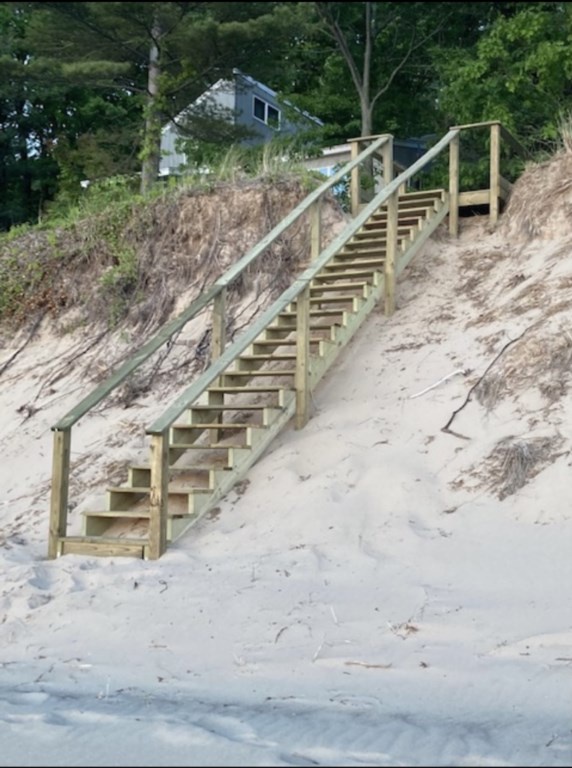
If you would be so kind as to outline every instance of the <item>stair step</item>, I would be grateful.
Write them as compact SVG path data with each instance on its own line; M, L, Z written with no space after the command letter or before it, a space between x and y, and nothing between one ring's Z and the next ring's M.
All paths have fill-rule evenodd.
M293 338L285 338L283 339L278 338L274 339L265 339L254 341L252 347L270 347L291 346L295 346L297 343L297 339ZM321 337L319 338L310 338L309 343L314 346L317 346L324 341L327 340ZM295 330L294 326L293 330Z
M311 290L317 292L353 289L364 289L371 286L366 282L347 282L339 282L332 285L312 285Z
M184 430L194 430L192 431L207 429L216 429L222 431L236 429L243 429L255 427L262 427L263 425L255 423L249 422L240 423L236 422L215 422L213 423L194 423L186 424L176 423L172 425L171 429ZM177 445L174 442L173 445Z
M258 361L262 362L272 360L278 360L282 361L287 360L296 360L297 356L296 353L275 353L263 354L254 353L252 354L241 354L238 360L251 361L255 362ZM273 345L276 346L280 346L284 343L279 341Z
M331 296L313 296L309 299L311 304L320 304L331 303L335 304L342 303L352 303L356 298L360 298L360 294L341 294L343 295ZM296 304L295 300L292 304Z
M86 534L95 534L104 532L94 530L93 525L100 517L119 519L143 519L149 516L149 488L135 488L120 487L108 489L109 500L105 514L98 512L85 512ZM183 517L196 513L194 498L212 495L213 488L182 486L169 483L167 491L168 517Z
M222 374L225 378L236 377L253 377L276 376L291 376L295 375L295 370L262 369L260 370L254 370L242 371L238 370L228 371Z
M441 187L428 190L416 190L403 193L399 195L399 201L401 202L416 201L435 198L442 199L444 191Z
M94 519L99 518L105 518L109 520L118 520L123 519L127 520L148 519L151 515L149 506L145 506L136 509L114 510L109 509L88 511L82 512L85 517ZM191 517L191 513L174 510L168 505L167 512L167 517L172 518ZM200 489L205 490L211 491L211 489Z
M150 490L148 486L135 486L133 487L125 486L111 487L106 489L109 496L109 508L111 511L122 512L132 509L136 503L148 498ZM168 496L179 496L191 493L195 490L199 491L208 490L204 486L176 485L169 483L168 488ZM117 506L125 503L129 502L131 506Z
M68 536L59 539L59 547L61 555L68 554L72 554L111 557L116 556L134 556L143 559L145 556L145 549L148 544L148 539L134 539L117 537L79 536Z
M209 392L218 393L227 393L231 394L246 393L260 394L267 393L280 393L284 391L289 391L293 392L294 390L286 388L282 386L273 385L265 386L234 386L221 385L209 387Z
M356 254L363 255L368 255L381 253L385 254L387 245L385 240L373 240L354 243L350 242L345 245L337 255L352 255ZM413 230L411 228L406 234L402 233L398 235L397 240L398 245L409 238L414 234Z
M422 205L416 204L416 207L402 208L398 208L398 218L414 216L419 217L424 217L431 208L427 205ZM373 220L379 220L387 217L387 205L386 205L373 215L366 224ZM403 200L399 201L403 203Z
M151 467L148 465L131 465L128 469L128 487L138 488L149 488L151 480ZM210 472L214 467L210 465L206 467L196 466L191 468L187 467L181 467L169 466L168 470L170 476L179 476L184 473L194 473L197 477L195 478L198 483L206 483L208 486L210 479Z
M250 450L250 447L240 443L216 443L204 445L205 444L191 443L179 443L168 446L171 448L182 449L186 451L193 451L193 450L209 452L216 451L243 450Z
M354 248L369 244L386 244L387 235L385 227L379 231L379 235L375 236L374 232L371 229L364 232L357 232L352 238L344 247L350 247ZM408 235L416 224L415 225L399 226L397 228L397 232L398 236Z
M359 253L343 254L338 253L334 259L325 266L321 274L326 274L333 269L362 269L367 267L374 266L385 261L385 253L375 256L363 256Z
M347 264L335 264L327 265L328 272L319 274L314 280L324 281L344 279L350 277L356 277L356 279L360 279L364 277L372 279L376 272L384 271L381 269L377 269L374 267L367 269L347 269Z
M328 308L330 309L310 309L310 316L333 316L341 315L348 310L342 309ZM298 313L294 310L284 310L281 314L281 316L286 317L296 317Z
M188 410L195 411L218 411L220 412L232 410L237 411L261 411L265 409L282 409L282 406L272 406L265 404L257 403L255 404L208 404L194 405Z

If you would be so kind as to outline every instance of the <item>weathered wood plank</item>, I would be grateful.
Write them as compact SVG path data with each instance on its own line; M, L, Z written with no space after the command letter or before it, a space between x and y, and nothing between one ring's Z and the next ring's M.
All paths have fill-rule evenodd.
M454 237L458 237L459 207L459 134L451 141L449 147L449 233Z
M168 470L169 460L169 442L167 433L152 436L151 447L151 480L149 496L150 500L149 539L148 555L149 559L158 559L165 552L167 539L167 511L169 474Z
M297 299L296 368L295 382L296 396L296 429L302 429L306 424L309 417L309 404L310 400L309 381L309 371L310 349L309 341L310 333L309 327L310 309L310 291L308 283Z
M480 190L463 192L459 193L459 207L478 205L485 205L490 203L490 189L485 190Z
M109 557L118 556L132 556L141 558L145 557L145 550L147 542L144 540L134 540L93 537L67 537L60 540L59 545L61 554L72 554Z
M384 184L387 185L393 180L394 174L393 147L393 137L390 138L383 146L381 151L382 157L384 177Z
M500 183L499 179L500 175L500 144L501 132L499 123L491 124L490 131L490 192L489 213L490 223L494 225L498 222L499 211Z
M361 201L361 178L360 169L357 165L351 170L350 183L350 206L351 214L354 218L359 212ZM360 142L357 140L351 143L351 159L354 160L360 155Z
M496 120L491 121L487 121L451 126L449 130L463 130L482 127L491 127L489 126L500 124L500 121Z
M393 314L395 310L395 265L397 252L398 232L397 222L398 216L398 190L395 190L389 198L387 202L387 237L386 254L384 267L385 287L384 296L385 300L384 303L385 313L388 317Z
M223 288L219 294L215 297L213 306L212 315L211 356L211 362L219 357L222 353L226 344L226 288Z
M321 216L322 202L320 198L310 207L310 258L313 262L319 255L321 250L322 234Z
M48 548L48 558L55 559L60 554L58 550L60 538L65 537L67 529L69 476L71 445L71 428L55 431L53 438L53 454L51 495Z

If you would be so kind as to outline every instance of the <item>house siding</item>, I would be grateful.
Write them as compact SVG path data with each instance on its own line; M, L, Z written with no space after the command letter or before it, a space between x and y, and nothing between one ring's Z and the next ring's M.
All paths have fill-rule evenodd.
M277 94L266 86L238 70L233 70L233 80L220 80L197 99L188 109L208 102L227 111L234 124L248 129L253 134L239 142L243 146L252 146L268 142L278 134L285 135L292 135L313 124L321 125L321 121L305 113L300 113L300 118L295 121L286 118L284 108L278 101ZM175 122L171 122L162 129L160 175L180 172L187 163L186 155L178 150L176 144L180 134ZM254 116L254 102L255 96L281 113L279 131ZM176 118L177 122L184 120L185 109Z

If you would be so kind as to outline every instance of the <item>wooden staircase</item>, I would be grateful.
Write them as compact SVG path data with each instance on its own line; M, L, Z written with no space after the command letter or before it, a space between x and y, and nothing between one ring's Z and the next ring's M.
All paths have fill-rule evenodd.
M293 301L270 321L257 338L232 361L170 427L168 435L167 542L175 541L216 504L247 472L296 413L296 366L298 338L298 301ZM387 253L387 203L368 218L360 229L322 266L309 283L309 368L307 374L311 391L383 296ZM58 553L111 556L126 555L145 558L149 556L149 525L152 503L152 468L151 464L130 466L125 484L108 488L106 508L83 511L82 535L59 537ZM396 275L402 270L448 213L448 194L443 189L398 194Z

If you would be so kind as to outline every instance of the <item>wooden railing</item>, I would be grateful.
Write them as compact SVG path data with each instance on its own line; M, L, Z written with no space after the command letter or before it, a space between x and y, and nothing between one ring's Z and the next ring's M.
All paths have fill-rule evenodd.
M528 159L530 155L521 143L498 121L481 122L454 126L450 129L458 132L456 138L450 145L449 176L450 211L449 226L450 233L456 236L458 232L458 211L460 206L481 205L489 205L489 215L491 224L497 224L499 213L499 201L507 199L513 185L500 173L501 145L501 139L515 153L524 159ZM489 128L490 132L490 180L488 189L459 192L459 159L460 135L461 131L478 129Z
M271 244L302 216L308 212L310 217L310 257L316 260L321 250L321 205L324 197L328 192L376 154L381 152L385 161L383 170L385 184L391 180L392 166L392 135L386 134L369 138L369 146L352 159L341 169L325 181L312 192L246 254L240 259L203 294L189 305L182 313L168 323L133 356L119 367L115 373L97 387L53 426L53 453L48 558L55 558L58 554L58 539L66 535L68 517L71 435L73 426L84 416L112 392L203 309L212 304L211 361L220 357L226 345L225 331L226 323L225 313L227 288L263 254ZM357 193L350 182L352 194ZM352 200L352 210L357 207Z

